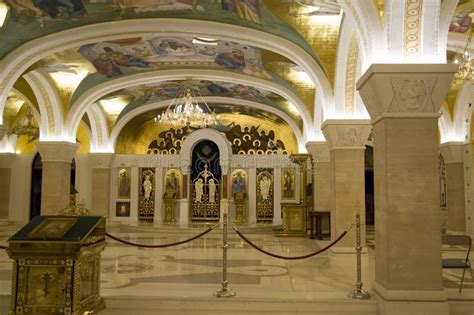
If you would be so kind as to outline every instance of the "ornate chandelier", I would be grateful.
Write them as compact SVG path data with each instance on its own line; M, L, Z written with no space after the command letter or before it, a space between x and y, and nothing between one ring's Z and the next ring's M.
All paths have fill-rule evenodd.
M182 89L181 89L165 111L158 115L154 119L157 124L178 125L184 125L201 128L210 126L214 126L219 124L217 115L210 108L200 93L198 88L194 88L189 84L190 80L188 79L186 84L184 84ZM202 108L200 103L205 105Z
M472 59L469 52L469 48L471 41L472 33L472 29L471 29L468 40L464 49L464 52L461 54L457 54L454 58L453 63L454 61L454 64L458 65L458 69L454 76L455 80L472 80L474 76L473 77Z
M20 119L18 123L13 126L9 133L10 134L14 134L18 136L27 136L28 138L28 142L30 142L38 138L39 136L39 128L33 123L34 119L33 115L29 109L28 110L28 111L24 117Z

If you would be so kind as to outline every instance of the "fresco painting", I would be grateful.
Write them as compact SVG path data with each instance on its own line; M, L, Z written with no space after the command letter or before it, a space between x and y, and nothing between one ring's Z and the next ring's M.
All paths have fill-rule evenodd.
M195 92L205 96L215 96L236 98L263 103L270 105L277 101L285 100L280 96L270 91L249 86L235 83L215 81L199 80L190 80ZM124 89L113 94L107 96L107 98L112 98L118 95L125 95L134 97L133 103L141 104L161 101L175 98L183 87L183 81L169 81L158 84L148 85L142 85L135 87Z
M149 39L139 38L125 39L117 41L103 42L81 46L78 51L82 56L92 63L99 73L109 78L122 75L128 70L136 70L140 71L155 70L165 65L172 66L208 66L267 79L272 79L272 75L266 71L262 64L260 49L254 47L228 41L212 40L207 40L196 38L170 37L155 37Z
M472 9L465 9L461 11L456 15L453 16L449 27L449 31L452 32L460 33L464 33L468 32L471 27L472 23L472 16L474 13L474 9L470 8Z

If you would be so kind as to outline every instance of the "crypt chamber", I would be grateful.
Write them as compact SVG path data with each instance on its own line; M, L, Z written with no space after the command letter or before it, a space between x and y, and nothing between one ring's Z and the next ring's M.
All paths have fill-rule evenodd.
M95 301L100 301L100 314L238 314L398 314L471 315L474 311L474 281L467 258L464 270L443 268L443 259L450 254L465 257L459 246L446 251L445 235L474 236L474 148L471 104L474 98L472 61L474 2L467 0L61 0L48 1L0 0L0 314L81 313ZM46 226L42 219L68 217L55 227L63 231L50 239L68 244L63 253L60 246L46 246L47 237L36 230ZM221 301L211 293L222 283L224 293L228 284L237 295ZM26 258L28 245L33 249L37 259ZM365 296L351 297L352 288L361 293L363 284ZM66 239L68 228L81 236ZM81 216L75 226L69 216ZM61 253L71 255L61 264ZM25 233L33 234L30 245Z

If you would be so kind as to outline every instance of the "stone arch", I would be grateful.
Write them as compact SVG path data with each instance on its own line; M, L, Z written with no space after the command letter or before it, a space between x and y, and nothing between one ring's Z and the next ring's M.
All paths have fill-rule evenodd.
M313 125L310 113L298 96L288 89L268 80L253 78L250 81L248 76L235 73L226 73L222 71L212 70L181 69L179 70L162 70L154 71L118 78L96 86L81 95L71 107L66 120L65 129L69 131L67 138L69 141L73 141L73 136L77 131L78 125L88 105L96 102L98 98L119 89L142 84L158 83L170 80L183 79L189 77L212 80L223 80L229 82L246 84L262 88L276 93L284 97L297 107L303 120L304 126L303 138L313 127Z
M290 117L283 112L267 105L245 100L223 97L204 97L205 102L215 102L223 104L233 104L247 106L257 109L262 109L278 116L284 120L290 127L294 133L298 143L298 150L304 152L304 147L306 142L304 137L295 123ZM169 100L162 101L141 106L129 112L120 118L111 132L109 141L106 146L101 149L101 151L114 152L116 142L121 132L128 122L141 114L155 109L164 108L169 105Z
M183 171L187 172L190 166L192 153L195 146L204 139L213 141L217 145L219 149L220 155L220 164L223 174L227 174L232 157L232 149L230 144L226 137L221 133L213 129L205 128L193 132L186 138L182 145L180 152L180 160L185 162L180 165Z
M158 36L162 33L172 36L189 34L193 36L223 39L231 38L239 42L275 52L293 61L302 67L307 73L317 88L322 100L322 107L333 106L334 103L331 86L323 70L313 57L308 54L303 48L290 41L269 33L233 25L214 22L182 19L136 19L120 21L107 22L70 29L36 39L24 44L11 52L0 62L0 115L3 111L3 102L14 83L32 64L44 57L59 51L103 40L116 40L124 37L122 29L127 29L127 37L138 37L152 34Z

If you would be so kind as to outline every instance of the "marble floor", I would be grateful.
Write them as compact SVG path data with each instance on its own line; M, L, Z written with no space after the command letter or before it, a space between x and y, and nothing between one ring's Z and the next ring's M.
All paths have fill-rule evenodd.
M161 249L146 249L128 246L109 240L102 256L101 292L108 308L99 314L155 314L158 309L160 314L261 314L268 312L275 314L376 314L376 299L355 302L346 296L353 288L356 280L355 254L333 254L326 252L305 260L290 261L277 259L260 253L243 242L233 231L229 230L228 269L229 287L237 293L236 297L223 300L215 298L212 293L221 287L222 273L222 229L218 227L207 235L187 244ZM135 225L113 222L108 224L108 232L121 238L144 244L162 244L190 238L207 228L200 224L181 226L159 225ZM270 252L290 256L307 254L327 245L329 241L317 241L306 238L274 236L270 225L242 226L241 231L259 246ZM450 299L454 301L474 301L474 284L468 273L461 295L458 291L461 270L443 271L444 284ZM0 251L0 300L0 314L6 314L11 284L11 262L4 251ZM364 287L371 292L374 275L374 247L373 230L368 229L368 253L362 257ZM21 226L0 221L0 245L4 245L7 238ZM460 251L455 249L446 253L450 255L461 255Z

